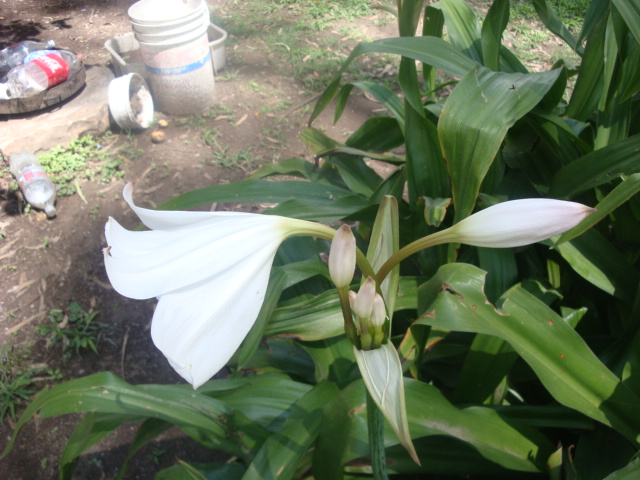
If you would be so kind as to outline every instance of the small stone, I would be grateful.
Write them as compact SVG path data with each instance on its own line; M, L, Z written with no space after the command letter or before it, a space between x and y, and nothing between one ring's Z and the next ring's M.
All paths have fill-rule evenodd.
M161 143L165 141L165 133L162 131L155 131L151 133L151 141L156 144Z
M168 127L169 124L167 120L163 119L159 119L158 122L159 127L164 128Z

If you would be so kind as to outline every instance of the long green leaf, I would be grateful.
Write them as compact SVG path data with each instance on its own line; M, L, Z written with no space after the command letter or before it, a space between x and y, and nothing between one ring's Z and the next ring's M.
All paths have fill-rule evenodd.
M564 233L555 241L554 246L555 247L578 236L611 214L615 209L619 207L640 191L640 172L630 176L618 185L596 205L596 212L588 216L585 220L575 227Z
M446 28L452 44L476 63L483 64L481 41L481 29L478 21L470 6L466 2L459 0L441 0L431 6L441 9L444 15Z
M326 109L338 92L340 79L347 67L360 55L371 53L381 53L394 54L420 61L439 69L459 78L475 66L474 62L450 44L437 37L401 37L384 39L368 43L361 43L357 45L343 64L328 87L323 93L316 104L309 121L309 125Z
M575 51L579 53L583 53L583 50L575 38L562 22L553 9L546 0L533 0L533 4L538 16L544 25L553 33L562 39Z
M640 477L640 459L636 458L623 468L619 470L608 475L604 480L634 480Z
M282 188L281 183L262 180L246 180L237 182L212 186L194 190L177 196L159 206L158 210L182 210L218 202L262 202L277 203L297 199L303 199L316 202L320 205L328 204L338 199L346 198L352 195L350 191L331 186L313 183L296 181L287 182L287 188Z
M452 184L454 202L456 210L456 222L470 214L474 207L482 181L489 169L507 131L517 120L533 108L551 88L558 77L560 70L548 72L528 74L510 74L494 72L482 67L478 67L468 73L460 82L446 101L438 126L438 131Z
M421 308L422 314L419 321L442 328L495 335L509 342L523 359L530 365L541 381L558 402L575 409L596 420L612 427L634 442L640 441L640 400L629 390L597 358L578 334L563 319L541 302L518 286L507 292L501 311L496 310L486 299L482 292L484 281L484 272L473 266L461 264L452 264L442 267L434 277L420 288Z
M568 242L558 245L557 249L563 257L576 272L589 282L606 292L629 303L633 300L640 278L638 273L619 250L615 247L596 231L592 229ZM547 245L551 245L551 241L547 241Z
M597 186L605 184L623 175L629 175L640 172L640 164L638 160L638 153L640 149L640 135L635 135L624 140L585 155L563 168L554 175L549 193L549 196L557 198L571 198L584 191Z
M612 0L613 4L627 24L629 30L635 38L638 43L640 43L640 0Z
M223 403L182 386L139 385L134 387L110 373L106 372L62 383L47 391L41 392L25 411L19 420L3 456L9 452L17 435L25 423L37 413L43 418L78 412L95 412L136 415L144 417L157 418L173 423L191 433L199 432L202 436L199 440L213 448L246 458L250 453L252 448L263 441L266 432L259 426L249 422L241 413L231 415L233 410ZM237 428L244 435L227 438L228 428ZM232 418L233 422L229 425L220 421L222 417Z
M500 53L503 33L509 21L509 0L497 0L492 3L482 25L481 33L482 55L484 62L484 66L492 70L497 71L500 65Z
M335 385L329 382L321 382L308 391L292 408L287 419L279 430L271 435L264 443L248 467L243 480L281 479L285 480L293 478L299 463L320 432L322 416L321 411L326 404L333 400L339 391Z

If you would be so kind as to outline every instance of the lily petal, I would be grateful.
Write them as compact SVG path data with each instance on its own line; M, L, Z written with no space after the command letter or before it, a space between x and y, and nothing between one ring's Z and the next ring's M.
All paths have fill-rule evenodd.
M251 328L256 319L263 302L274 257L279 245L289 234L307 230L318 231L312 223L282 217L234 212L184 212L154 211L138 207L133 202L131 184L125 186L124 195L130 206L151 231L133 232L126 230L111 218L105 228L108 247L104 250L105 264L110 281L117 291L127 297L139 299L158 297L159 301L154 314L151 331L153 340L179 374L196 388L217 373L227 362Z
M271 265L277 249L277 245L265 248L247 256L231 269L195 285L161 296L154 314L151 331L153 342L163 353L177 372L196 388L204 383L224 367L250 330L257 317L265 296Z

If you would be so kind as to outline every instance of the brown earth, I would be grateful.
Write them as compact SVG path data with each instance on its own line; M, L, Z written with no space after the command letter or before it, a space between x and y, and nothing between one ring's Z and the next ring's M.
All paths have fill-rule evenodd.
M182 383L152 343L148 332L155 301L132 301L112 291L104 270L101 248L105 246L103 227L108 215L130 228L137 226L136 218L120 197L126 181L136 181L135 199L139 205L151 207L183 192L217 183L239 180L263 163L295 156L312 160L298 136L306 125L314 97L263 44L250 45L230 36L227 47L227 71L234 74L216 79L216 99L219 106L231 109L233 114L183 119L160 115L167 123L164 143L152 144L150 135L158 126L130 137L119 131L102 140L102 146L115 152L125 146L124 179L106 184L81 181L84 199L77 195L57 199L58 217L48 221L41 212L33 211L24 216L22 198L5 188L11 180L6 157L0 195L0 343L4 350L28 348L30 365L45 365L61 371L64 381L105 370L113 371L131 383ZM103 46L107 39L131 30L126 11L133 0L0 0L0 48L23 39L55 40L58 46L82 54L86 65L107 65L111 59ZM79 417L72 416L31 422L21 434L12 452L0 461L0 478L6 480L57 479L58 457ZM100 343L98 356L90 352L63 362L60 344L51 350L34 328L47 322L50 309L67 309L72 300L88 311L100 311L98 319L116 328L111 335L115 345ZM211 455L173 431L139 452L127 478L149 479L179 458L189 461L212 461ZM122 428L82 456L75 479L113 479L123 458L134 427ZM353 101L335 128L326 117L317 122L336 139L354 130L379 106L361 96ZM234 162L215 161L212 148L203 141L204 132L217 127L217 140ZM353 22L373 38L393 35L393 25L376 28L370 18ZM8 417L0 428L0 450L5 448L15 423ZM226 8L242 8L242 2L220 0L212 5L213 12L223 16ZM263 113L283 99L287 101L287 109ZM356 42L344 40L341 46L344 56ZM217 208L233 209L239 206L226 204Z

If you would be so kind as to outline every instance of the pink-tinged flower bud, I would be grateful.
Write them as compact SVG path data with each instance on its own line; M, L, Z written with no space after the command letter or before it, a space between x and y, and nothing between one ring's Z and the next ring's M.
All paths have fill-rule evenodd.
M487 208L464 219L449 229L452 241L480 247L499 248L515 247L535 243L562 233L574 227L596 210L578 203L551 199L524 199L504 202Z
M356 265L356 245L355 238L348 225L342 225L336 232L331 244L328 262L328 265L331 278L337 288L345 288L349 286L353 278Z
M384 323L386 319L386 311L385 304L383 299L380 295L376 293L373 304L372 314L370 319L371 323L374 327L381 327Z
M368 277L363 284L357 294L354 303L353 310L360 319L367 320L371 317L373 309L374 301L376 294L375 282L372 277Z
M349 302L351 310L353 310L355 309L354 304L355 306L355 300L357 296L356 292L350 290L348 293Z

